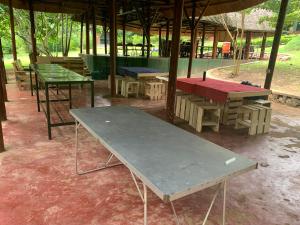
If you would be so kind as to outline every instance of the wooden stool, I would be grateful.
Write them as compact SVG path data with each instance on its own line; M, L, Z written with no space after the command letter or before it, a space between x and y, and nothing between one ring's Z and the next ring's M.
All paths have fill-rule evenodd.
M150 100L159 100L163 99L164 95L164 84L160 82L146 82L144 83L145 87L145 96L151 97L150 98Z
M115 83L116 93L117 95L121 94L122 81L124 78L124 77L119 75L115 75ZM111 88L110 75L108 75L108 86L109 90Z
M238 117L235 124L235 129L245 128L249 128L248 135L253 135L265 133L269 132L271 117L271 108L259 105L245 105L240 107L239 108L238 113Z
M192 95L185 93L181 91L176 91L175 98L175 116L180 117L182 119L184 119L186 104L186 99L192 96Z
M242 98L239 98L235 99L230 99L225 103L221 113L221 120L222 124L227 125L234 125L237 118L237 114L239 107L243 105L243 100Z
M133 94L137 97L138 97L139 93L139 82L135 80L126 78L122 80L121 95L125 97L128 97L128 95Z
M201 101L193 103L193 109L190 113L190 119L189 124L196 129L197 133L202 131L202 127L206 126L210 127L214 130L212 131L218 132L219 130L219 126L221 114L221 108L219 105L210 103L208 102L199 102Z

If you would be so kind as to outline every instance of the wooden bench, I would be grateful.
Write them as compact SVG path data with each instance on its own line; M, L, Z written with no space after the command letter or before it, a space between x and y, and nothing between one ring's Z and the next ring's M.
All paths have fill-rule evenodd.
M164 83L152 81L148 81L144 83L144 95L150 98L150 100L161 100L165 98L165 87Z
M139 94L139 89L140 83L134 79L129 77L124 77L126 78L122 79L121 91L121 95L125 97L129 97L127 96L134 94L137 98Z
M12 63L13 64L13 68L15 75L16 80L18 88L21 90L27 90L29 88L30 84L30 77L28 73L28 71L26 71L22 65L21 61L19 60L17 60Z
M211 127L213 131L218 132L219 130L220 119L221 113L221 108L219 105L208 102L203 101L193 102L193 106L190 112L190 120L189 124L194 128L195 128L197 132L201 132L203 127Z
M225 125L234 125L237 118L237 116L238 110L241 105L243 105L243 99L241 98L237 98L235 99L230 99L225 103L223 108L221 111L221 123Z
M58 64L81 75L86 76L90 76L90 73L84 61L81 57L58 57L42 56L38 56L37 59L37 63L40 64Z
M115 87L116 93L117 95L121 94L122 87L122 83L123 79L125 79L124 77L119 75L115 75ZM110 75L108 75L108 87L110 90L111 86L111 82Z
M264 133L268 133L269 131L271 119L271 115L272 111L270 107L263 106L261 105L255 104L253 105L244 105L239 107L238 113L238 117L235 124L235 129L245 128L249 128L248 134L251 135L261 134Z

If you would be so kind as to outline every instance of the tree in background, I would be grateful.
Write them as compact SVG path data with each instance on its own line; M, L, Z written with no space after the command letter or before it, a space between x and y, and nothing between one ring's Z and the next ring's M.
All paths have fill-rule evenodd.
M223 14L220 15L222 23L231 40L231 41L233 44L233 57L234 65L232 74L233 76L237 76L239 74L241 61L243 46L244 33L245 21L246 11L244 10L240 12L240 18L238 19L234 20L236 21L236 26L234 30L232 32L230 31L225 18L225 15ZM238 23L239 19L240 19L241 24L239 25Z
M284 29L287 30L294 25L295 22L300 21L300 1L298 0L290 0L287 8L287 12L285 21L285 25ZM272 26L275 27L276 25L277 20L280 7L281 0L270 0L268 1L263 3L255 7L258 8L265 9L271 11L272 15L261 18L261 21L269 21Z
M62 55L67 56L71 47L71 34L78 33L81 26L77 23L73 23L71 16L66 14L59 16L58 14L52 13L35 12L36 40L37 38L37 51L41 54L51 56L55 52L57 56L59 51ZM18 49L23 49L27 52L31 52L31 42L30 25L29 14L27 10L23 10L15 9L14 12L15 25L16 35L18 39L22 40L21 42L17 40L17 45ZM5 50L11 53L11 43L9 13L7 6L0 5L0 15L1 19L0 28L1 29L0 34L4 41ZM79 35L73 35L78 39ZM76 41L77 44L80 41Z

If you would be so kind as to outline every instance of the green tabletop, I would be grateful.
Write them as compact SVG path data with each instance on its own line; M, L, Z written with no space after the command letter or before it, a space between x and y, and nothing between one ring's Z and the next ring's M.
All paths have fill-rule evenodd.
M57 64L38 64L34 65L31 65L31 67L38 75L40 80L44 82L45 83L78 83L87 82L91 82L93 81L89 78L85 77L75 72L65 68Z

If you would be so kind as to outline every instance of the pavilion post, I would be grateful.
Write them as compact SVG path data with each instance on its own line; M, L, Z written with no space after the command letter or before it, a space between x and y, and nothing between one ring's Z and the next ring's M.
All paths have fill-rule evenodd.
M81 21L80 36L80 52L82 55L83 51L83 29L84 15L81 15Z
M104 28L103 26L104 32L104 40L105 54L107 54L107 23L106 16L105 14L104 23Z
M96 16L95 7L93 7L92 12L92 27L93 43L93 55L97 55L97 46L96 31Z
M148 5L147 10L147 23L145 29L146 27L146 31L147 47L147 60L150 56L151 40L150 29L151 31L151 29L150 8Z
M214 30L213 44L212 57L214 59L216 59L217 55L218 38L218 32L216 27Z
M3 138L2 124L0 121L0 153L5 151L4 141Z
M1 36L0 38L0 76L1 80L0 78L1 85L3 96L3 100L7 102L8 101L7 98L6 86L5 84L7 83L6 78L6 74L4 61L2 45Z
M30 18L31 32L32 51L32 63L36 63L37 59L37 48L36 43L35 26L35 22L34 13L33 9L32 0L30 0L29 3L29 14Z
M282 32L286 14L287 7L289 0L282 0L278 17L273 41L272 48L269 60L268 68L267 70L266 77L264 85L265 90L266 89L270 89L271 85L277 57Z
M169 57L169 38L170 26L170 22L171 21L167 20L166 27L166 37L165 46L166 44L164 51L165 49L165 55L163 56L168 57Z
M147 41L147 54L146 55L148 59L150 56L151 41L150 30L150 25L147 25L147 30L146 35L147 39L146 37Z
M186 16L189 18L186 19L190 20L191 37L190 51L189 60L188 69L187 78L189 78L191 77L193 62L193 60L195 56L195 47L197 36L197 27L195 23L195 22L196 4L194 0L193 3L192 13L192 17L191 21L190 19L187 14Z
M4 58L2 45L1 36L0 38L0 78L1 78L0 80L2 88L3 93L3 97L4 101L8 101L7 96L6 84L5 86L6 82L7 84L6 73L4 61Z
M178 66L178 62L180 46L180 40L181 32L182 20L183 12L184 0L178 0L174 2L174 19L172 32L171 55L170 60L169 79L168 86L167 107L166 105L167 111L167 118L169 122L173 123L174 121L174 114L176 86L177 72Z
M191 20L188 18L186 19L190 20L191 37L190 38L190 52L188 66L187 78L190 78L191 76L192 68L192 64L195 53L195 48L197 33L197 28L195 22L195 13L196 7L195 0L193 2L192 12L192 16Z
M0 36L0 72L2 71L3 76L4 80L4 83L7 84L7 78L5 66L4 61L4 57L2 45L1 38Z
M205 38L206 28L204 23L203 25L202 32L201 43L200 54L200 58L203 58L204 56L204 46Z
M145 56L145 33L143 28L143 35L142 33L143 37L142 50L142 56Z
M123 52L123 56L126 56L127 55L126 50L126 21L125 16L122 24L122 31L123 29L122 36L122 44Z
M85 16L86 30L86 54L90 54L90 41L89 34L90 30L89 23L89 15L87 11Z
M263 60L264 58L265 52L266 42L267 36L267 32L264 32L263 35L262 44L261 45L260 58L258 59Z
M246 35L245 51L244 55L244 59L248 60L249 58L250 52L251 40L251 36L252 36L251 32L247 32Z
M161 40L162 42L161 37L162 28L160 25L159 30L159 56L161 57L162 56L161 51Z
M12 4L12 0L9 0L9 8L10 22L11 34L12 48L13 58L15 62L17 59L16 43L15 36L15 29L14 18L14 14Z
M110 76L111 92L111 96L114 97L116 93L115 81L116 69L116 63L117 47L116 42L117 44L116 29L116 0L111 0L110 11Z

